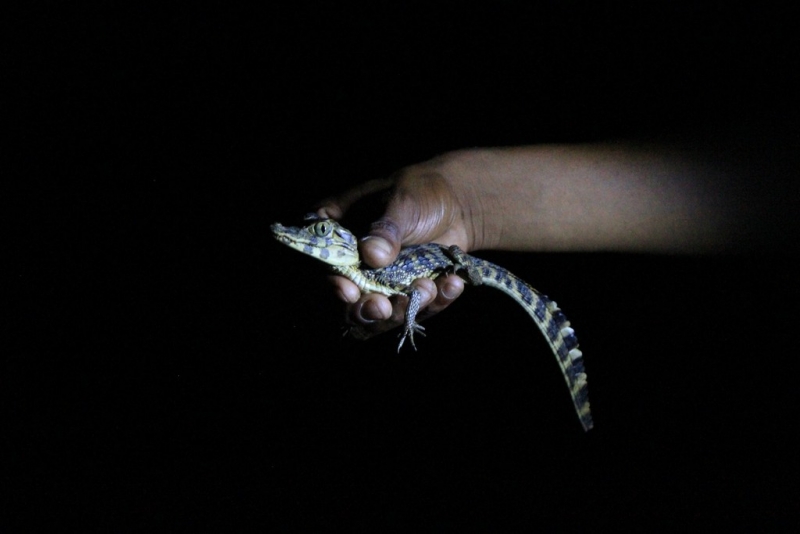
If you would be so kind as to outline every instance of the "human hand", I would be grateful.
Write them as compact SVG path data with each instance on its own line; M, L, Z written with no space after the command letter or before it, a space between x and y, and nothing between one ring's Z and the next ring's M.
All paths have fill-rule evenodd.
M406 168L391 178L367 182L338 196L327 199L320 204L316 214L323 218L341 219L358 202L369 202L368 197L381 192L385 193L385 211L371 226L369 233L359 243L360 258L371 268L385 267L394 261L402 246L434 242L446 245L457 245L465 251L470 250L475 242L472 231L474 226L467 218L472 211L447 175L448 167L443 157L435 160ZM370 337L403 324L407 298L399 297L390 299L377 293L363 294L355 284L342 276L334 275L330 277L339 298L346 303L347 321L357 327L353 332L359 337ZM434 315L449 306L464 290L464 282L459 276L451 274L433 280L419 279L412 284L422 293L422 304L418 320Z

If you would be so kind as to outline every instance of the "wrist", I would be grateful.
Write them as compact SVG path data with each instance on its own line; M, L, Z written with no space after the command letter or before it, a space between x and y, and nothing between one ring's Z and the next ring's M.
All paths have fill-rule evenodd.
M502 184L495 182L498 175L496 167L497 161L496 149L487 149L482 148L460 150L447 153L436 159L438 172L448 185L458 210L457 219L464 235L465 251L493 249L500 248L503 224L502 214L506 211L502 197Z

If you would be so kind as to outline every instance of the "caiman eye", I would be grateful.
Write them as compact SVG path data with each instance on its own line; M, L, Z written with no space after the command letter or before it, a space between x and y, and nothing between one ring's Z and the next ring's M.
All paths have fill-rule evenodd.
M313 229L315 234L319 237L325 237L330 234L333 226L330 222L326 221L320 221L314 225Z

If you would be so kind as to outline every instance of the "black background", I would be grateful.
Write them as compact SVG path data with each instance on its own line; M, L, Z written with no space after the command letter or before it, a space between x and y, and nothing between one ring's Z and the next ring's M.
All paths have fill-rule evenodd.
M393 334L363 342L341 339L342 311L326 282L322 266L271 241L268 228L274 220L293 225L320 198L447 151L466 147L630 139L733 139L761 147L795 139L795 22L786 13L732 6L658 4L626 9L563 3L504 1L475 6L460 3L376 2L358 8L305 2L256 9L200 3L182 6L36 5L10 17L14 31L6 36L7 185L15 186L15 211L4 211L13 235L6 245L8 318L3 325L2 393L6 523L16 532L37 525L93 531L149 531L158 527L199 531L330 530L340 526L393 531L462 529L574 531L606 527L784 529L797 525L798 491L796 349L800 286L793 257L760 255L694 258L604 254L484 254L555 298L574 323L586 357L596 429L582 433L556 364L529 319L510 299L490 289L470 288L455 306L429 322L418 351L396 354Z

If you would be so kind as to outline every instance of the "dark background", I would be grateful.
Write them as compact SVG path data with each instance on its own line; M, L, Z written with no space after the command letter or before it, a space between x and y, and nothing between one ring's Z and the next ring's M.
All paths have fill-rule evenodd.
M290 7L233 8L210 4L112 7L78 2L55 9L36 4L9 17L14 31L6 35L7 183L18 210L3 213L13 234L6 244L8 318L3 325L4 521L15 532L39 525L88 531L149 531L157 527L201 531L318 530L362 526L374 531L477 529L568 531L619 527L789 530L800 506L795 335L800 312L796 259L778 254L697 258L602 254L478 254L506 267L556 299L574 323L586 358L596 429L582 433L556 364L528 317L507 297L486 288L469 289L455 306L430 322L419 351L396 354L393 334L361 343L341 337L343 316L318 264L271 241L269 223L294 224L320 198L447 151L466 147L624 139L709 140L765 146L796 140L796 23L787 13L710 3L618 9L569 3L504 1L476 7L458 3L378 2L356 8L297 1Z

